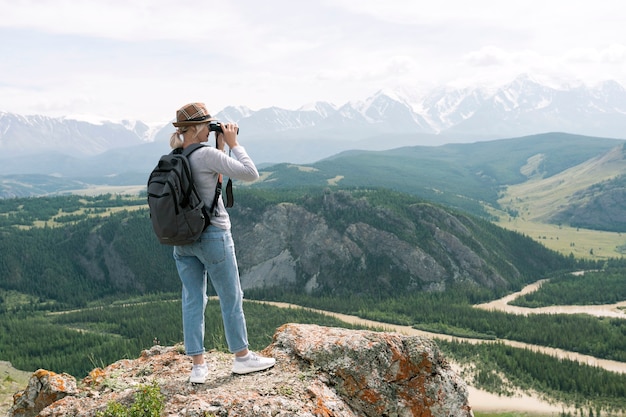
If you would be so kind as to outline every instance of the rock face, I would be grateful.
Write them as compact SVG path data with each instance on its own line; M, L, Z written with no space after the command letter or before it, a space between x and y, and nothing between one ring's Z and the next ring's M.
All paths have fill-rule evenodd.
M41 369L32 374L27 387L23 392L14 395L14 405L11 410L13 416L33 417L49 405L63 399L64 397L78 394L76 380L71 375L65 374L59 374Z
M443 291L450 285L464 283L492 288L505 288L522 275L518 268L498 251L485 245L484 238L489 232L468 216L454 215L442 208L428 203L412 204L402 216L386 208L371 204L363 198L356 198L347 191L328 191L320 201L319 207L310 204L280 203L256 212L241 205L235 207L229 212L233 220L233 233L237 250L243 290L255 288L286 287L312 294L339 293L352 294L369 293L390 295L423 291ZM407 236L419 237L418 243ZM502 237L491 236L496 241Z
M78 385L72 376L41 370L34 373L27 388L14 396L14 404L7 416L13 417L94 416L113 401L127 406L134 401L136 391L141 387L157 383L164 398L163 415L192 417L199 416L319 416L330 417L385 416L458 417L472 416L465 383L454 373L435 344L428 339L400 334L350 330L313 325L287 324L276 330L273 343L261 353L277 358L276 367L266 371L242 376L231 374L232 355L209 351L205 356L211 372L204 385L189 384L190 359L182 353L180 346L168 347L155 346L134 360L121 360L103 369L95 369Z
M331 387L357 415L374 416L458 416L470 415L465 385L452 371L436 345L431 340L418 337L406 337L396 333L382 333L366 331L352 331L336 328L325 328L313 325L287 325L275 335L274 351L281 352L297 359L300 364L308 365L320 371L327 387Z

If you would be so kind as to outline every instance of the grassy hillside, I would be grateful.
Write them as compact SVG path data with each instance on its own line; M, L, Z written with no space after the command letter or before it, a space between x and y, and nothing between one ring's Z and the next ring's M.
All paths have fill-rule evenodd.
M13 394L23 389L27 384L32 373L16 369L12 366L10 362L0 360L0 414L5 415L5 414L13 403Z
M531 179L523 183L507 186L498 200L500 211L490 207L490 212L497 223L501 226L529 236L550 248L564 254L571 253L578 258L599 259L623 256L626 252L626 237L623 233L626 229L626 152L623 144L598 156L550 177Z
M589 187L574 194L568 205L551 214L547 220L552 223L567 224L577 227L621 232L626 230L626 175L620 175L602 182L596 183Z
M512 218L501 212L501 217L495 223L502 227L511 230L532 238L546 247L565 255L571 255L580 259L600 260L623 257L626 253L626 235L620 232L612 232L579 228L562 225L528 221L521 218Z
M519 184L509 184L498 200L499 205L510 212L516 212L518 216L526 220L545 222L558 219L558 214L589 202L592 187L597 186L596 193L606 192L612 189L624 189L624 183L623 178L617 183L615 179L623 176L626 172L626 151L623 144L607 152L564 170L554 175L534 178ZM620 204L613 210L625 213L624 206ZM623 226L626 222L626 217L621 220Z
M525 183L532 180L551 177L605 153L624 142L619 140L587 137L560 133L552 133L519 138L463 144L451 144L434 147L417 146L378 152L355 151L345 152L304 167L287 164L277 165L264 170L263 180L253 185L257 187L296 187L313 185L324 186L348 186L369 187L375 185L419 196L428 200L438 202L479 215L488 215L483 207L484 202L498 208L503 187Z

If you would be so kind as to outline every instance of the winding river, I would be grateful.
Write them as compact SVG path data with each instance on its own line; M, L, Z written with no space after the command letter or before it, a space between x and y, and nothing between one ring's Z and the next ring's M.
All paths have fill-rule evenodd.
M561 358L565 358L587 364L593 366L597 366L610 371L626 374L626 362L621 362L602 359L565 350L520 342L511 340L499 339L495 341L480 339L464 338L419 330L409 326L391 324L365 319L355 316L321 310L307 309L314 312L331 316L348 323L352 324L384 329L408 335L414 335L443 340L454 341L463 341L476 344L479 343L489 343L500 342L518 348L523 348ZM305 308L297 305L286 303L278 302L258 301L266 304L284 308Z
M520 393L513 397L506 397L487 392L468 385L470 404L475 411L490 412L519 412L530 413L534 415L547 415L556 416L565 410L576 414L576 410L563 404L549 402L537 395L532 395L528 393ZM512 306L508 303L521 295L536 291L545 280L542 280L527 286L518 292L488 303L478 305L474 307L489 310L497 310L521 315L553 313L575 314L580 313L590 314L599 317L614 317L626 319L626 314L622 308L626 307L626 301L620 303L608 305L580 306L558 306L534 309ZM569 351L504 339L500 339L496 341L518 348L523 348L560 358L564 358L597 367L617 373L626 374L626 363L598 358ZM379 328L404 334L422 336L434 339L464 341L471 343L493 343L493 341L479 339L463 338L418 330L408 326L396 325L369 320L355 316L314 309L307 309L315 312L331 316L351 324ZM288 303L263 301L262 303L284 308L305 308L300 306Z
M507 304L520 296L536 291L547 280L541 280L537 282L529 285L520 291L509 295L497 300L492 301L488 303L477 305L475 307L491 311L497 310L513 314L523 315L536 314L574 314L583 313L598 317L609 317L626 319L626 300L616 304L600 305L584 305L562 306L554 306L538 308L531 308L514 306Z
M522 295L535 291L547 280L541 280L525 287L520 291L491 302L474 306L478 308L492 311L496 310L514 314L526 315L531 314L573 314L584 313L599 317L612 317L626 319L626 301L615 304L603 305L555 306L540 308L529 308L513 306L507 303ZM497 339L497 341L518 348L523 348L553 356L562 359L564 358L586 364L603 368L610 371L626 374L626 362L608 360L560 349L503 339ZM404 334L422 336L434 339L449 340L461 340L471 343L493 343L493 341L481 339L463 338L418 330L408 326L390 324L365 319L355 316L315 309L308 310L334 317L351 324L379 328ZM279 307L288 308L304 308L297 305L280 302L261 302Z

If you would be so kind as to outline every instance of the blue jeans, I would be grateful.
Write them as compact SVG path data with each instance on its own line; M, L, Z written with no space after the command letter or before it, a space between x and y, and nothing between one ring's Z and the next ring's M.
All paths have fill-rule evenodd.
M244 350L248 347L247 329L243 308L243 292L241 288L234 244L230 230L221 229L214 226L209 226L197 241L189 245L175 246L173 254L182 284L182 310L184 342L186 353L193 356L204 353L205 315L205 310L208 299L207 292L207 275L210 280L219 298L226 339L230 351L234 353Z

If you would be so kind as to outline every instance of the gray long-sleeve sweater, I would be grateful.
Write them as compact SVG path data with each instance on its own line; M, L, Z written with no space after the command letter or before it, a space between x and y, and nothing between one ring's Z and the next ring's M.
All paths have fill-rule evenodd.
M209 209L213 201L219 173L224 177L224 189L226 178L230 178L245 181L253 181L259 178L259 174L255 165L243 146L239 145L230 150L234 158L219 150L213 147L206 146L193 152L189 158L196 187L200 195ZM221 195L216 205L219 216L214 216L212 212L211 224L222 229L230 229L231 225L228 213L226 209Z

